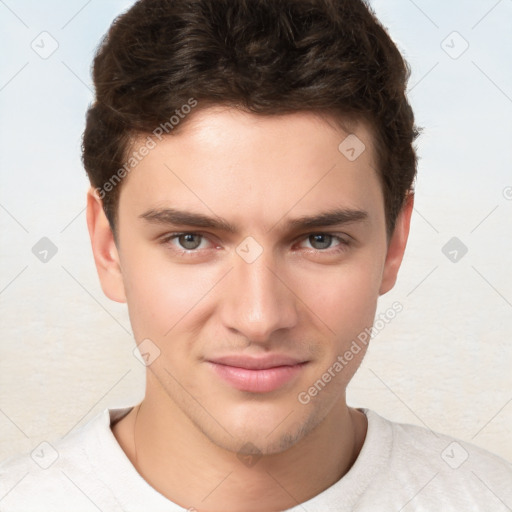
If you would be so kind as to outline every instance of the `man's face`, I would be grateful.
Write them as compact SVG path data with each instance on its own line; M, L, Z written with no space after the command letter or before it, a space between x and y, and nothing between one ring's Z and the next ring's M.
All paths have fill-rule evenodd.
M276 117L263 117L234 110L216 108L196 112L182 131L159 142L124 181L119 199L118 250L123 286L136 342L144 342L155 359L148 368L147 397L159 397L161 410L171 407L219 446L236 452L248 441L264 453L277 453L299 441L326 417L345 405L345 388L363 358L364 348L307 404L298 399L300 393L308 390L348 349L357 335L373 324L378 296L383 290L387 246L383 196L373 155L371 135L361 124L354 132L367 148L358 158L337 148L349 134L308 112ZM307 219L334 212L340 213L337 224L305 224ZM196 225L186 214L211 218L217 225Z

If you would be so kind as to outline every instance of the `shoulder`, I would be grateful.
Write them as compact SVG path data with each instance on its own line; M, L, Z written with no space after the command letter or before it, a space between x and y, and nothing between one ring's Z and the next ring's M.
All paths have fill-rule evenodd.
M102 431L108 428L110 419L108 408L84 425L66 437L39 444L32 452L14 456L0 463L0 511L5 512L37 511L50 510L59 511L69 510L69 506L72 502L75 511L98 511L89 496L94 496L101 503L108 503L108 489L103 487L98 477L94 459L97 448L101 444ZM112 508L108 510L118 510L118 508Z
M18 455L5 460L0 466L0 511L16 512L24 510L42 510L42 506L49 510L54 507L58 510L65 495L69 507L69 498L77 499L80 504L79 487L83 484L84 462L87 457L86 451L81 443L70 447L65 441L43 442L31 452Z
M402 462L404 457L413 465L419 462L430 467L440 469L449 469L448 474L457 474L457 469L472 470L494 470L512 477L512 464L499 456L473 444L451 436L434 431L426 427L396 422L383 419L391 425L393 446L392 455L397 458L397 462ZM465 473L461 470L460 474Z
M430 507L445 507L444 510L461 510L465 509L478 510L508 510L512 505L512 465L503 458L475 445L450 436L433 431L425 427L389 421L373 411L365 410L370 425L387 431L389 442L389 452L386 471L376 479L378 485L385 485L403 499L408 498L417 504L424 503L427 511Z

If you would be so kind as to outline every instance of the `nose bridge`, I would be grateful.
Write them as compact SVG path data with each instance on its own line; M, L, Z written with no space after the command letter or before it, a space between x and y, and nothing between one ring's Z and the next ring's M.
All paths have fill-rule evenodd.
M254 251L251 259L244 256L244 245L241 244L234 258L234 267L230 275L227 294L224 306L224 320L227 326L235 329L252 341L264 341L268 339L274 330L293 327L297 320L296 304L293 295L281 280L278 269L270 251L262 251L254 260ZM250 251L255 248L249 246Z

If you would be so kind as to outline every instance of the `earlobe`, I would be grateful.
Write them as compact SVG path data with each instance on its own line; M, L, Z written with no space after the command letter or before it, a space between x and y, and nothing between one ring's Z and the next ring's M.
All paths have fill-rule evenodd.
M107 218L104 212L102 202L95 189L91 187L88 192L87 197L87 222L93 254L102 289L106 296L112 300L118 302L126 302L124 286L122 275L119 255L111 228Z
M407 197L404 205L397 218L394 230L388 245L388 247L379 294L382 295L391 290L395 284L400 266L403 258L409 234L410 222L414 204L414 195L411 191Z

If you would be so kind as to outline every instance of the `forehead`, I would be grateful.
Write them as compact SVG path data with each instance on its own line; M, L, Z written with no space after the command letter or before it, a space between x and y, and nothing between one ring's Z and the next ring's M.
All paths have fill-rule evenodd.
M334 116L325 112L303 111L285 114L264 115L244 111L233 107L221 105L214 105L209 107L198 108L175 125L171 134L163 139L169 141L173 138L180 138L180 145L187 144L193 145L195 150L199 149L198 144L204 145L205 149L214 150L222 153L223 148L231 153L237 146L247 151L251 143L255 149L259 149L258 144L277 149L277 141L281 149L277 153L284 156L284 149L292 149L293 153L308 152L317 159L319 153L330 147L330 149L338 149L338 141L343 140L350 135L359 137L366 146L366 158L373 161L373 134L368 122L345 116ZM145 135L134 139L134 148L143 141Z
M139 215L148 209L167 206L223 216L237 217L236 221L253 223L259 220L270 225L293 209L297 215L309 213L321 206L325 209L339 208L368 209L383 200L374 160L371 130L363 123L339 123L335 119L310 112L303 112L284 115L266 116L243 112L233 108L219 106L194 112L178 131L159 140L152 136L154 146L125 178L120 197L120 213ZM137 152L142 145L147 144L148 136L144 135L134 142L131 151Z

